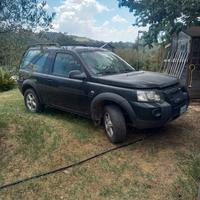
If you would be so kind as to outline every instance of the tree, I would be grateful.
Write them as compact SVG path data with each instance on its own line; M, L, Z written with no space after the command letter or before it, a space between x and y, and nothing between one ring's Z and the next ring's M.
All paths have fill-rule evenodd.
M55 13L50 14L45 10L46 2L44 1L40 3L39 4L38 0L0 0L0 33L8 32L10 31L22 29L27 29L31 30L39 28L41 28L45 29L51 26L52 21L55 15Z
M171 35L193 25L200 25L200 5L199 0L118 0L120 8L122 6L128 7L130 12L132 12L136 18L136 21L134 25L140 26L149 26L149 30L142 36L145 40L146 44L150 45L155 42L158 42L159 39L162 39L166 41L170 39Z

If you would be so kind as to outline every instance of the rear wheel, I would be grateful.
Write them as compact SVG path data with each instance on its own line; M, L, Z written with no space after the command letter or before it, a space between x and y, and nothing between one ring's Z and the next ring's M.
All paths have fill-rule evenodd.
M34 113L43 111L43 106L40 102L38 97L33 89L27 89L24 94L24 99L27 110Z
M112 105L108 105L110 106L106 106L104 110L104 114L103 119L105 131L107 135L107 136L112 143L118 143L122 142L126 140L126 124L124 116L120 108L116 106Z

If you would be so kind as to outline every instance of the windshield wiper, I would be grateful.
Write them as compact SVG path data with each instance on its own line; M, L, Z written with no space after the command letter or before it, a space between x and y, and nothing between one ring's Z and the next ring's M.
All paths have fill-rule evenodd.
M127 73L136 71L131 69L127 69L122 72L120 73Z
M108 71L110 70L106 71L98 72L95 74L100 75L112 75L126 73L133 72L136 70L127 69L126 70L115 72L117 71Z
M95 74L100 75L107 75L116 74L118 72L112 71L101 71L103 72L98 72Z

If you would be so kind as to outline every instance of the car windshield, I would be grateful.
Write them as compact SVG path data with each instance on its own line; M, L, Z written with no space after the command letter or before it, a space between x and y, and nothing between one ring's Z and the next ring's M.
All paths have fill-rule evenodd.
M82 57L92 72L97 75L111 75L116 74L127 73L135 71L135 69L130 65L115 54L111 52L107 51L102 51L98 50L96 51L90 51L82 52L80 53Z

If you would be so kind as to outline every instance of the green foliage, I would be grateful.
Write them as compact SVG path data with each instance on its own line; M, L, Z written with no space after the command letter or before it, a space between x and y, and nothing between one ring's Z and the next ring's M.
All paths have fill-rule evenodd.
M26 47L26 41L25 43L26 34L21 31L17 32L19 33L12 32L1 34L0 35L0 44L1 42L0 49L0 66L4 66L4 67L6 70L14 72L19 64L20 59Z
M120 56L130 64L136 69L144 70L149 71L159 71L161 63L160 60L161 62L164 53L162 47L156 46L155 46L151 49L147 48L143 47L144 48L139 48L139 51L136 50L138 49L127 49L129 48L123 49L116 49L116 53Z
M165 39L169 40L170 37L173 33L178 32L182 29L194 25L200 25L199 13L200 7L199 0L154 0L118 0L119 6L123 6L128 7L130 12L132 12L136 18L135 25L140 26L149 26L149 31L143 35L146 42L146 44L150 45L155 42L158 42L158 38Z
M55 15L55 13L49 15L46 9L45 10L46 2L44 1L40 4L38 0L11 0L13 1L7 0L1 0L0 3L0 14L1 12L0 19L0 33L8 32L12 30L18 30L22 28L28 29L30 30L35 29L40 27L41 28L45 29L50 27L53 19Z
M43 37L42 33L37 34L30 31L21 29L21 30L16 31L18 32L13 31L6 33L0 34L0 44L1 42L0 49L0 66L4 66L5 69L13 74L16 74L23 54L29 45L37 43L44 43L49 41L47 39Z
M55 13L50 14L45 7L47 2L36 0L1 0L0 3L0 62L0 66L6 66L8 70L12 72L12 73L16 72L17 67L24 52L28 45L39 42L38 39L38 34L33 34L32 30L33 31L38 29L42 30L46 30L51 27L52 21L55 15Z
M15 87L16 83L14 79L12 79L11 75L7 72L1 68L0 69L0 92L5 91L7 91L13 89Z
M40 43L58 43L63 46L74 45L84 45L100 47L106 43L98 41L65 34L61 33L47 32L43 31L39 33L35 33L31 31L21 29L16 32L14 31L8 33L0 34L0 66L4 66L6 70L15 75L18 71L18 67L20 64L21 58L28 46L33 44ZM131 43L116 42L112 42L111 45L115 47L115 52L133 66L137 68L138 64L140 69L147 70L157 71L160 67L161 54L158 46L155 46L151 49L140 46L139 51L139 56L137 50L137 44Z

